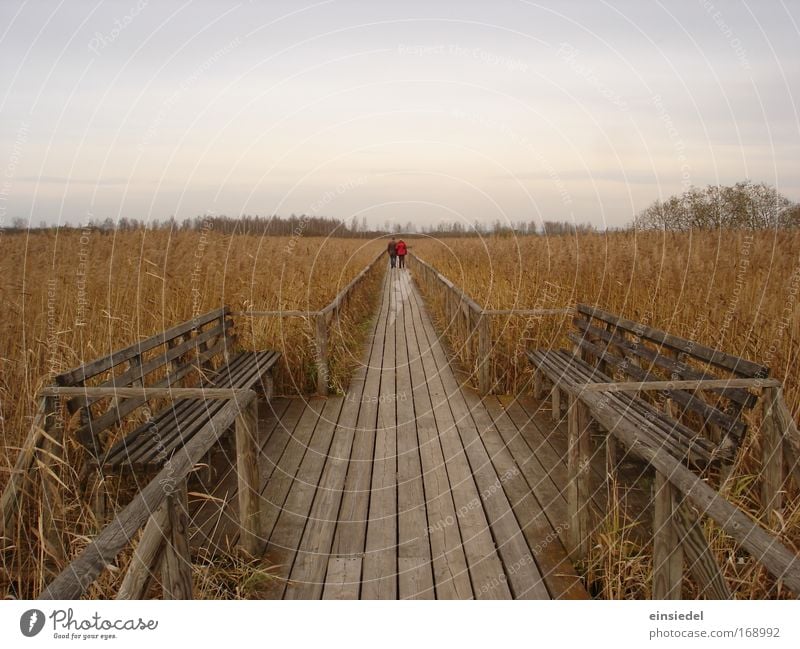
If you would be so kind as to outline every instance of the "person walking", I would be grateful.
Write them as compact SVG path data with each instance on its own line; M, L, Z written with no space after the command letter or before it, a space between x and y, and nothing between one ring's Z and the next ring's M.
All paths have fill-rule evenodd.
M397 246L394 236L392 237L387 247L387 251L389 255L390 259L390 266L393 270L396 266Z
M396 253L398 257L398 264L399 268L405 268L405 257L407 253L407 245L401 238L396 244Z

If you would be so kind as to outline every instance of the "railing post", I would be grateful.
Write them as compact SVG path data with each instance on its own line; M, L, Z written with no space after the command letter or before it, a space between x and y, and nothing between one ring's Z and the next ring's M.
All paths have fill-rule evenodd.
M491 349L490 330L490 316L484 313L480 313L478 319L478 351L479 373L479 391L482 396L489 395L491 385L490 376L491 365L490 358Z
M567 550L571 559L575 561L585 560L588 554L590 523L589 503L590 499L590 470L591 444L588 412L585 405L575 396L570 393L568 416L568 467L567 502L569 527L567 532L568 546Z
M242 409L236 419L235 427L238 483L238 493L240 524L240 544L243 550L253 557L257 557L260 553L265 535L263 509L261 505L260 486L258 431L258 399L252 399L250 403Z
M187 483L184 477L172 493L168 494L166 500L169 522L169 534L166 539L162 555L161 566L164 599L193 599L192 568L191 557L189 549L188 532L189 523L188 510Z
M681 593L683 562L683 548L679 540L676 528L673 521L676 509L676 492L668 480L660 472L656 470L654 484L653 552L653 570L652 599L681 599Z
M763 416L761 425L762 469L761 502L764 517L769 520L771 512L780 512L782 505L783 467L783 442L781 428L778 423L778 400L780 396L779 388L764 388L763 395Z
M316 361L317 375L317 391L319 395L324 396L328 394L328 378L329 374L328 359L328 334L326 316L324 312L317 312L315 322L315 331L316 349L317 357Z
M42 491L42 507L41 520L43 539L47 555L45 562L48 568L57 574L65 557L65 546L60 527L62 522L63 510L62 488L57 477L58 466L63 460L63 430L60 426L57 397L46 397L44 403L44 428L47 434L41 441L39 449L39 466Z

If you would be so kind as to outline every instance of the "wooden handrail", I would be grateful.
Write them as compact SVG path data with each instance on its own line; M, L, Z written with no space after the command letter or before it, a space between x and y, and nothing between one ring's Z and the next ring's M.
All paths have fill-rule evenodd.
M580 391L591 392L628 392L674 390L695 390L733 388L773 388L782 386L781 382L775 379L709 379L652 381L604 383L605 382L587 383L578 386Z
M197 388L163 387L73 387L47 386L40 391L40 395L53 397L66 396L105 397L109 396L121 398L134 398L138 397L151 398L159 397L211 399L242 399L254 397L255 393L249 389L195 387Z

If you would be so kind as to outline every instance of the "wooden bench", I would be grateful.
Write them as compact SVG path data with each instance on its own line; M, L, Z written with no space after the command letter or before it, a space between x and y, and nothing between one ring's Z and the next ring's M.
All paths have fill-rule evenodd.
M757 403L757 397L745 388L733 387L732 379L767 379L769 371L766 367L626 319L595 307L578 304L573 322L575 329L567 335L575 346L572 354L563 350L540 350L527 354L535 366L568 394L583 391L586 383L658 382L697 381L686 389L660 389L652 396L644 389L633 395L622 391L606 393L610 405L623 412L655 443L667 448L677 458L699 467L714 463L731 463L748 427L741 416ZM723 381L722 387L702 389L714 380Z
M56 386L78 388L66 402L70 414L80 411L81 424L75 434L97 464L107 471L117 471L126 468L158 469L172 456L175 450L192 439L223 406L225 400L213 396L218 389L234 390L225 398L236 398L242 411L249 407L255 396L247 394L253 387L269 398L272 384L270 371L281 356L275 351L233 351L236 339L233 333L233 321L226 306L183 323L156 335L56 377ZM139 409L143 410L144 422L112 445L104 444L103 435L116 426L120 426ZM166 404L154 414L150 407L150 400L166 398ZM101 376L102 381L92 387L86 383ZM62 389L51 392L67 397L67 390Z
M654 598L679 597L684 552L695 580L712 596L720 598L731 595L705 538L699 518L707 514L779 578L791 577L793 591L800 588L800 559L709 485L707 470L713 466L724 470L734 459L747 428L742 416L759 402L752 388L779 395L780 383L769 378L766 367L587 305L577 305L569 340L574 344L573 350L537 350L527 352L534 369L534 395L541 399L545 393L545 381L551 384L553 419L561 420L562 393L566 395L568 418L568 551L576 562L587 557L591 527L589 469L593 451L589 422L593 420L608 433L606 441L607 463L611 472L616 466L616 442L655 468L654 497ZM783 456L781 440L771 406L762 426L763 473L767 486L762 493L766 512L780 507Z
M191 579L187 535L187 478L193 467L235 422L235 433L241 532L240 544L250 555L257 555L263 544L263 511L260 507L257 426L258 394L270 398L272 390L271 371L281 356L275 351L234 351L236 341L230 309L223 307L195 318L56 377L56 385L41 391L46 399L65 398L68 412L80 422L74 434L88 453L101 481L104 475L135 471L138 483L145 476L147 484L94 542L107 554L131 539L106 531L118 523L131 537L146 519L150 518L121 592L124 597L143 597L156 560L162 571L165 597L191 597ZM56 580L49 593L74 593L75 583ZM141 422L129 431L132 421Z

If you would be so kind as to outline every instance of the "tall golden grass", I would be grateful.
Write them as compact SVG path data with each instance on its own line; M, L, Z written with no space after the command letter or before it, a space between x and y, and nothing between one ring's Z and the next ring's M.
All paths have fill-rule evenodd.
M772 375L784 382L786 400L796 419L800 402L800 311L800 234L796 231L726 231L693 233L629 232L552 237L414 238L411 250L440 271L486 309L557 308L581 302L597 305L625 317L770 366ZM584 573L603 597L648 597L651 556L634 529L639 524L616 503L610 504L610 513L593 539L592 555ZM492 375L498 392L523 392L530 389L531 369L525 353L526 349L569 347L565 336L571 324L570 316L494 316L492 326ZM723 488L728 498L756 517L759 511L760 434L758 413L751 413L748 433L734 468ZM730 539L709 524L707 531L736 597L773 597L781 594L755 561L742 563ZM800 552L800 499L794 487L788 496L783 518L774 529L788 546ZM463 327L449 325L435 297L430 296L450 344L469 369L476 361L474 338L466 340ZM684 594L689 597L697 594L689 581Z
M36 410L36 396L41 387L51 383L53 376L226 303L234 310L318 310L328 304L345 285L375 257L384 244L355 239L293 238L218 234L208 230L172 232L163 230L108 233L97 231L48 231L4 235L0 240L0 300L6 309L0 322L0 405L2 440L0 444L0 491L4 487ZM239 344L248 349L276 349L284 353L276 379L277 394L313 393L315 382L315 351L313 321L304 318L236 317ZM330 332L330 381L335 390L343 391L353 367L358 364L366 320L372 315L381 269L377 268L354 294L339 322ZM12 565L4 561L0 589L20 598L34 596L43 585L43 557L35 530L27 530L23 540L27 547L14 551ZM64 526L73 536L73 550L81 548L99 528L88 507L76 499L69 502ZM68 492L78 494L78 466L60 471ZM105 575L91 593L95 596L113 596L114 575ZM35 510L30 520L36 525Z

